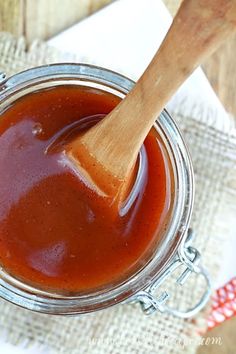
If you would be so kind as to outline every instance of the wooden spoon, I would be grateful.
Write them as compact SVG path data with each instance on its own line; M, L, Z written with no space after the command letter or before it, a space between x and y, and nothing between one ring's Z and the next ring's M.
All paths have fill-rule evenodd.
M236 0L184 0L160 48L144 73L135 86L121 103L101 121L67 146L66 153L91 185L99 194L113 196L117 195L118 191L127 185L133 167L145 138L155 121L165 105L177 89L200 63L216 49L236 28Z

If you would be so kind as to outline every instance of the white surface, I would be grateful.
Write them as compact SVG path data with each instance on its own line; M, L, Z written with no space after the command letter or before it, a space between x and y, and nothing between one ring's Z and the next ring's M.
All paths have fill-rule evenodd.
M49 44L61 50L73 53L83 62L97 64L123 73L133 79L137 79L145 69L161 42L171 22L171 18L163 3L159 0L120 0L100 11L96 14L74 26L49 41ZM221 126L230 124L228 117L209 84L202 71L198 69L180 90L171 103L173 106L182 96L187 96L191 102L207 102L217 113L221 118L217 120ZM227 281L231 277L235 275L231 270L236 269L235 258L233 252L236 246L229 245L227 251L227 259L226 266L219 283ZM35 354L50 353L41 351L35 348L29 350L17 348L0 341L0 354Z

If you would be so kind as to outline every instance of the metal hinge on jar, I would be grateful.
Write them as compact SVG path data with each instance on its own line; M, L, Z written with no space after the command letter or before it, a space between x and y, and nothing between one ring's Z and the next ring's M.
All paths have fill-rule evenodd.
M206 304L211 294L211 282L207 272L199 263L201 256L198 250L191 246L193 236L193 232L189 228L187 238L183 247L180 247L178 254L161 275L145 290L139 292L132 297L128 302L139 302L144 313L147 314L151 314L157 311L174 315L175 316L183 318L188 318L193 316L201 310ZM177 277L176 283L180 285L184 285L191 274L194 273L204 278L206 283L206 289L198 303L191 308L185 311L169 307L168 302L170 295L167 291L163 291L159 297L155 297L155 292L176 269L183 265L187 268Z

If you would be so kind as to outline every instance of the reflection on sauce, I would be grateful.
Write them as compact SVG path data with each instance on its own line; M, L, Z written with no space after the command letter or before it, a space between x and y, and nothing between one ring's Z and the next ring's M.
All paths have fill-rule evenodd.
M141 182L137 184L138 192L129 205L125 205L119 214L112 218L108 217L103 198L97 195L78 179L76 172L66 162L62 151L53 148L55 141L62 145L65 139L78 133L79 129L87 127L86 117L98 114L107 114L118 104L119 98L101 91L84 87L60 86L47 90L43 90L23 97L1 115L0 128L0 263L6 270L17 278L43 289L52 289L60 292L91 290L122 279L138 262L156 237L169 208L170 194L168 183L169 174L158 137L153 130L145 140L146 163Z

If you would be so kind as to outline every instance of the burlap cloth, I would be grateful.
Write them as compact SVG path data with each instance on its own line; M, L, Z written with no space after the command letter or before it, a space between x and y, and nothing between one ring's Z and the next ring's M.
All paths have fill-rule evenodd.
M154 354L182 353L184 344L186 353L195 353L197 345L196 340L206 324L204 311L193 320L184 320L165 315L155 314L149 317L144 315L138 305L119 305L104 311L78 317L57 317L32 313L0 300L0 335L13 344L38 345L45 347L51 353L80 354L84 353L95 354ZM214 128L214 112L206 107L198 107L197 102L193 103L193 114L183 114L183 101L180 106L176 105L173 113L181 127L191 152L196 178L196 195L195 206L192 219L192 226L197 236L195 244L202 253L205 265L209 270L214 280L219 269L224 240L230 236L236 210L236 130L232 121L231 127L223 125L220 131ZM15 39L7 34L0 34L0 70L10 75L26 68L53 62L59 62L64 60L63 55L43 44L34 44L26 53L24 39ZM168 287L172 296L172 304L184 308L189 306L200 297L204 285L200 279L191 276L188 281L188 292L185 287L177 287L174 281L169 280Z

